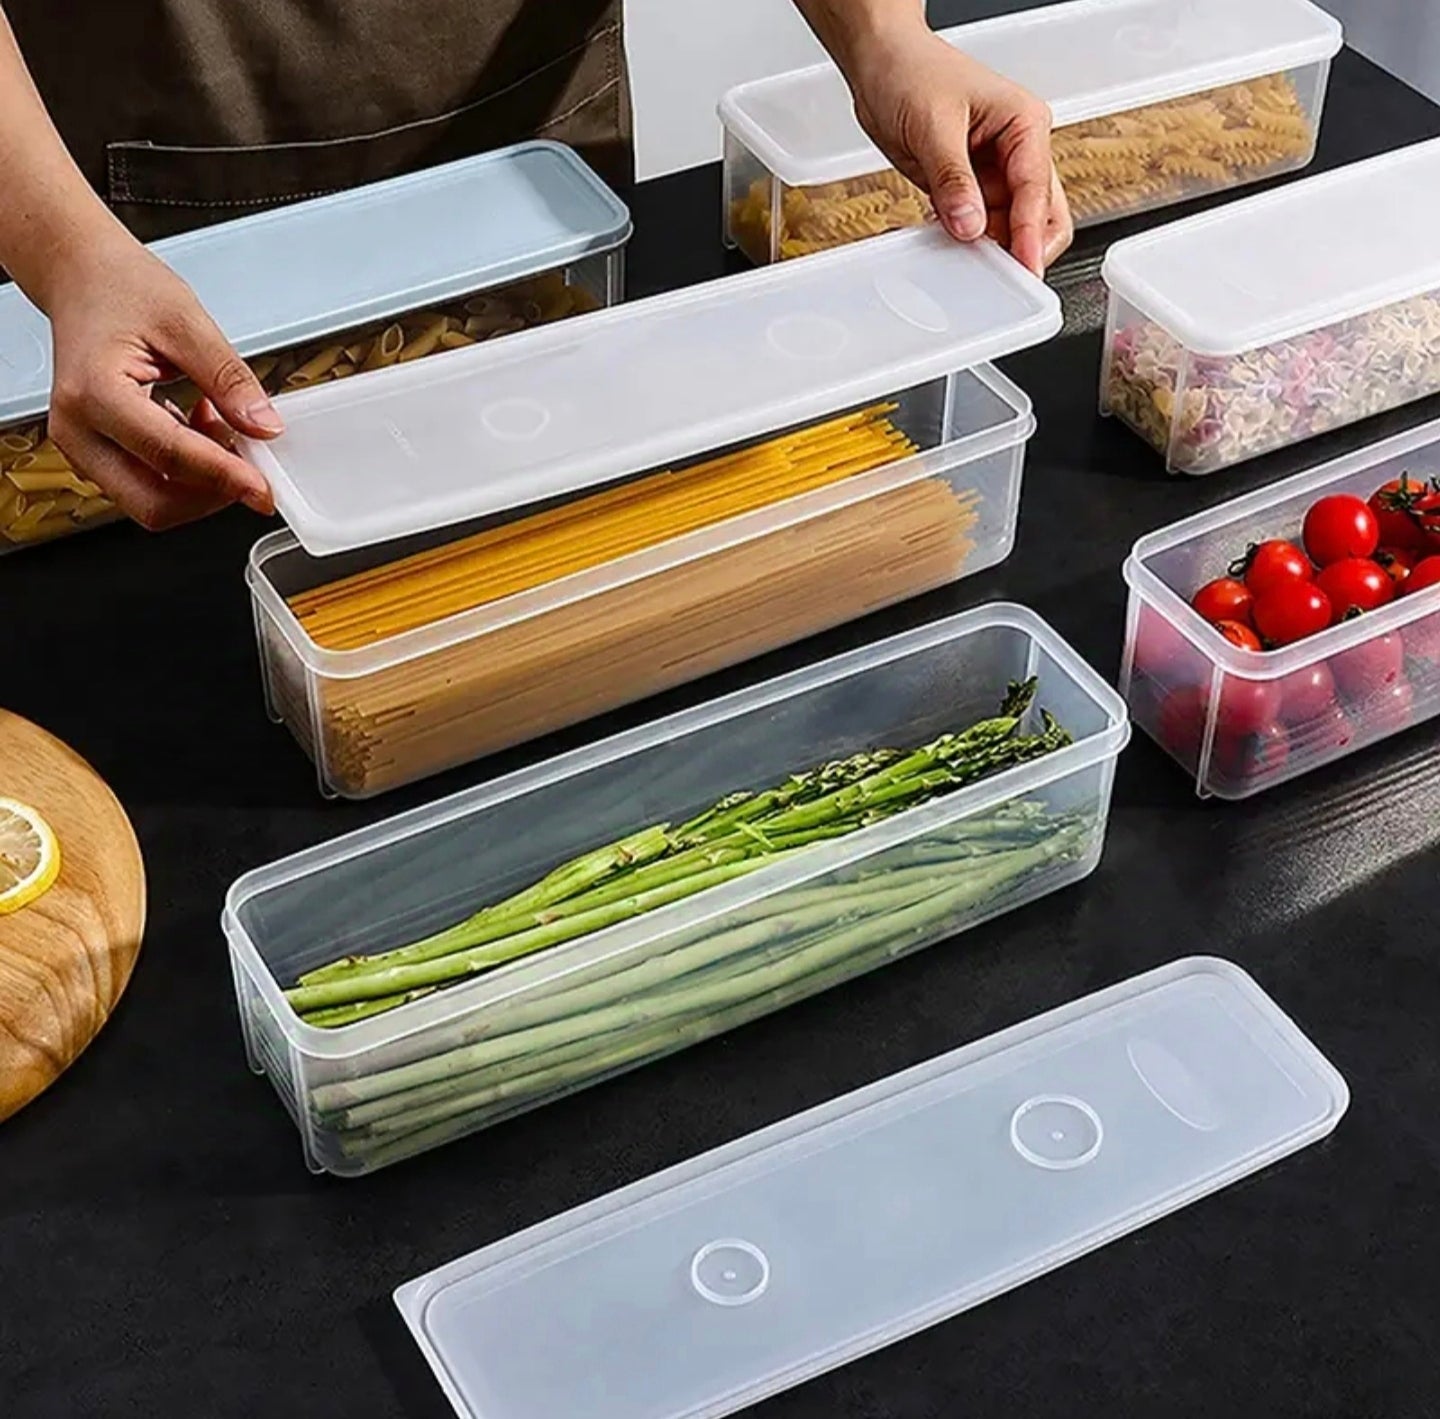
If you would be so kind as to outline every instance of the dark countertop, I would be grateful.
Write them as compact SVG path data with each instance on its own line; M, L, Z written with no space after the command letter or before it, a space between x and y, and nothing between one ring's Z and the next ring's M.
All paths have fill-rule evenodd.
M291 1124L266 1084L246 1072L218 916L225 888L243 871L413 804L728 687L984 600L1009 597L1035 606L1107 676L1116 673L1124 621L1120 561L1139 534L1439 411L1422 407L1208 480L1167 479L1138 440L1094 415L1099 339L1093 332L1066 337L1005 364L1038 406L1017 549L1007 565L871 621L511 756L363 806L322 803L308 762L262 713L242 564L261 524L240 512L162 539L120 528L0 562L0 702L56 732L94 762L133 814L151 873L152 921L139 970L112 1024L55 1089L0 1129L0 1414L9 1419L439 1418L449 1412L388 1302L394 1285L491 1240L843 1092L1180 955L1216 952L1248 968L1346 1075L1354 1105L1332 1140L994 1302L759 1407L766 1419L1008 1419L1017 1415L1295 1416L1353 1419L1440 1414L1440 1071L1436 909L1440 830L1440 725L1434 724L1242 806L1199 802L1181 773L1140 735L1121 760L1106 860L1085 884L737 1033L363 1181L309 1177ZM630 291L636 296L719 274L717 173L706 169L638 189ZM1338 64L1319 162L1327 167L1440 132L1440 110L1349 54Z

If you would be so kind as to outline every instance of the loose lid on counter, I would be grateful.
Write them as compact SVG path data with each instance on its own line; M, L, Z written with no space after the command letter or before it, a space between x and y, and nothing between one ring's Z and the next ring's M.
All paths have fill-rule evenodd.
M486 1247L398 1288L395 1302L451 1403L462 1419L718 1419L980 1304L1272 1164L1331 1133L1348 1106L1348 1087L1330 1063L1247 974L1224 961L1191 958L1127 981L790 1119Z

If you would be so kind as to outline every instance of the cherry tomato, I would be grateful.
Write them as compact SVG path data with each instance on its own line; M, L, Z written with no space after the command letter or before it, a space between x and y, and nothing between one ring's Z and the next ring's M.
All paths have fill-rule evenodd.
M1402 591L1416 562L1416 553L1408 549L1392 546L1383 546L1376 552L1374 560L1390 577L1397 593Z
M1248 626L1254 595L1244 582L1231 577L1220 577L1208 583L1197 591L1192 599L1192 607L1206 620L1214 624L1224 621L1239 622Z
M1276 646L1288 645L1324 630L1332 623L1333 611L1329 597L1312 582L1291 582L1277 586L1257 596L1253 614L1255 628L1264 641Z
M1167 618L1148 606L1142 606L1138 622L1133 663L1134 679L1153 682L1162 686L1170 686L1185 678L1195 679L1202 671L1202 663L1198 653L1187 639Z
M1328 711L1335 702L1336 688L1334 678L1327 663L1322 661L1284 677L1280 682L1282 695L1280 717L1289 726L1301 725L1317 719Z
M1291 542L1280 540L1271 540L1250 547L1245 556L1231 567L1232 576L1243 576L1246 587L1257 597L1280 585L1298 582L1308 582L1313 579L1314 569L1305 554Z
M1313 753L1334 756L1348 749L1355 739L1355 726L1344 709L1336 704L1321 720L1306 730L1303 742L1292 746Z
M1160 704L1157 719L1157 732L1161 744L1180 760L1193 765L1205 727L1207 700L1205 690L1197 686L1184 686L1170 692Z
M1440 555L1425 557L1416 564L1406 581L1405 592L1408 595L1425 590L1440 583Z
M1364 717L1367 730L1380 734L1393 734L1407 727L1413 722L1415 701L1414 691L1409 681L1402 678L1384 691L1381 695L1364 706Z
M1336 685L1348 702L1362 701L1397 683L1403 676L1405 665L1405 644L1400 635L1389 633L1371 639L1331 657L1329 666Z
M1235 620L1222 620L1214 623L1215 627L1228 642L1242 649L1259 652L1263 649L1260 639L1249 625Z
M1337 622L1354 613L1372 611L1392 600L1395 594L1394 584L1385 570L1372 560L1359 558L1346 558L1328 564L1317 576L1316 585L1331 600L1333 620Z
M1402 635L1405 649L1408 654L1440 666L1440 612L1426 616L1402 629Z
M1281 707L1282 691L1279 680L1255 680L1235 675L1226 675L1220 693L1216 736L1235 737L1256 733L1275 720Z
M1335 494L1320 498L1310 509L1303 524L1303 540L1306 551L1314 562L1323 567L1348 558L1369 558L1380 545L1380 529L1377 517L1365 501L1351 494Z
M1422 519L1419 505L1433 490L1406 474L1402 474L1401 478L1388 482L1375 492L1369 500L1369 507L1376 518L1382 546L1419 553L1428 547L1427 523Z
M1284 767L1290 753L1290 737L1286 729L1277 722L1263 727L1258 733L1217 743L1214 755L1215 767L1220 776L1231 782L1271 776Z

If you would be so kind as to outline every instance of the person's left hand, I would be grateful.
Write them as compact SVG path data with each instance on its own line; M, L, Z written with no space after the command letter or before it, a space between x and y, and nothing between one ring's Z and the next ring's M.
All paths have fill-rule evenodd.
M857 49L849 74L858 119L865 131L897 169L929 194L941 222L954 237L965 242L990 234L1038 276L1067 249L1074 236L1073 220L1050 154L1051 115L1044 102L970 58L922 23L876 37Z

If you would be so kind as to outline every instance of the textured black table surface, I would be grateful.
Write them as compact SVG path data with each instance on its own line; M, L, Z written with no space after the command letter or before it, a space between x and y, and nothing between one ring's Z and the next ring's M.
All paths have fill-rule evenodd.
M1424 407L1210 480L1168 480L1138 440L1095 417L1099 336L1090 330L1006 363L1038 407L1017 549L1007 565L886 615L506 758L364 806L322 803L307 760L262 714L242 564L261 524L240 512L162 539L120 528L0 562L0 701L73 743L111 783L133 815L149 865L153 919L136 978L110 1027L54 1090L0 1129L0 1414L10 1419L436 1418L450 1412L411 1348L388 1298L394 1285L474 1247L841 1093L1177 956L1216 952L1246 966L1342 1070L1354 1104L1331 1141L996 1301L760 1407L765 1419L1009 1419L1016 1415L1295 1416L1359 1419L1440 1414L1440 916L1440 725L1432 725L1245 805L1209 804L1140 736L1121 761L1107 856L1083 885L745 1030L364 1181L309 1177L292 1126L266 1084L245 1070L218 916L226 886L244 870L537 757L758 677L991 598L1020 599L1038 609L1108 677L1117 671L1123 624L1122 558L1140 533L1440 411ZM717 173L709 169L638 189L630 291L637 296L719 274ZM1327 167L1440 132L1440 110L1348 54L1337 67L1320 162Z

